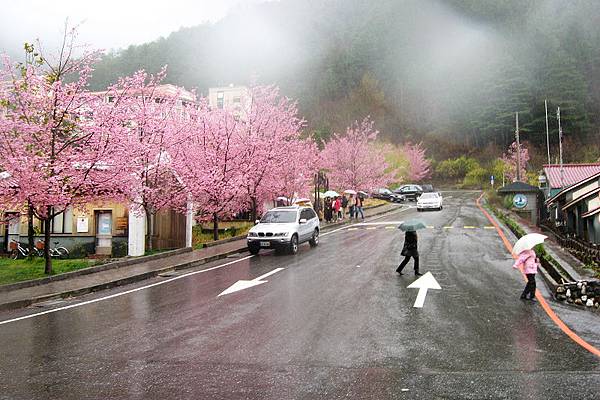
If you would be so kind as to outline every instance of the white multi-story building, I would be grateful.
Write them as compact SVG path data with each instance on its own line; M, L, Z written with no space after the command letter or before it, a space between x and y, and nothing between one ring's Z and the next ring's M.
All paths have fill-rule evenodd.
M241 116L244 110L249 106L250 98L248 88L245 86L234 86L232 83L231 85L224 87L209 88L208 99L209 105L211 108L228 109L232 111L235 116Z

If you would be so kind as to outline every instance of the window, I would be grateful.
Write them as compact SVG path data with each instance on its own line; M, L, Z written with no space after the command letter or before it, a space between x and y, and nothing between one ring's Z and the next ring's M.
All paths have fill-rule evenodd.
M64 212L54 217L51 223L51 233L72 233L73 223L73 212L72 207L67 207ZM42 225L42 231L43 229L43 223Z
M314 218L315 215L313 210L311 209L305 209L301 211L300 219L306 219L307 221L313 218Z
M236 96L234 97L233 98L233 103L239 103L241 102L241 98L240 96Z
M222 109L224 108L224 92L220 91L221 92L217 92L217 108Z
M296 218L297 214L296 211L282 211L276 210L278 211L269 211L261 218L260 223L291 223L296 222Z

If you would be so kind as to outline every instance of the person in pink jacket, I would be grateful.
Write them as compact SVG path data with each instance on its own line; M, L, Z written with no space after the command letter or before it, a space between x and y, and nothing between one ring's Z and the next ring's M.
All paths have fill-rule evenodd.
M520 297L522 299L528 299L535 301L536 284L535 275L536 275L539 263L539 260L534 250L523 250L518 256L514 264L513 263L513 268L522 268L523 273L527 276L527 283L523 292Z

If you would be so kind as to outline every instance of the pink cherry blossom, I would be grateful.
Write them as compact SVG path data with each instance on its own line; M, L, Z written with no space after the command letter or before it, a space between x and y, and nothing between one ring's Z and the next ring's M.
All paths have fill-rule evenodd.
M425 158L425 150L422 146L422 143L414 144L408 143L404 145L404 153L408 163L408 179L413 182L418 182L431 176L430 161Z
M321 154L322 164L326 170L332 187L342 190L348 189L359 190L372 190L379 187L384 187L394 178L385 171L387 167L383 151L374 145L378 132L373 128L374 123L367 118L360 122L355 122L352 126L348 127L345 135L334 134L331 140L327 142Z

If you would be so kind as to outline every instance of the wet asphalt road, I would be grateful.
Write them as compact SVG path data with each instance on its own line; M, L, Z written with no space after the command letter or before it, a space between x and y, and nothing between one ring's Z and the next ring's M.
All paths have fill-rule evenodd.
M512 260L494 229L475 205L476 193L445 193L444 211L418 213L413 208L375 220L391 222L417 217L434 227L418 232L422 272L431 271L443 290L429 290L423 308L413 308L418 290L405 288L414 281L411 262L402 277L395 273L403 238L402 232L379 225L356 227L324 235L317 249L304 244L297 255L275 255L268 252L223 267L125 295L0 326L0 399L458 399L600 399L600 360L570 340L537 305L517 299L524 285L521 276L510 267ZM220 293L240 279L251 280L277 268L286 268L266 278L267 283L220 297ZM600 327L598 316L581 310L575 319L587 327L585 339L597 344ZM82 298L86 300L121 292L134 286ZM0 320L37 311L29 310L0 316ZM235 259L210 264L216 266Z

